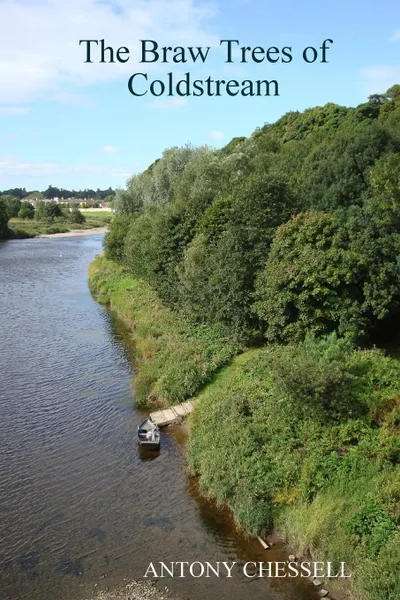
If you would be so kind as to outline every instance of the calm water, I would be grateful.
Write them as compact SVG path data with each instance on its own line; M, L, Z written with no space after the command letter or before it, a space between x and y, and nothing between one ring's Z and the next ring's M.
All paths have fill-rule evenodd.
M260 552L258 543L248 542L236 532L228 517L201 498L185 474L184 435L179 429L163 433L161 454L142 455L136 444L135 429L141 417L135 410L132 388L132 348L128 333L109 312L91 299L87 284L87 268L93 257L101 251L101 235L80 237L24 240L0 244L0 600L79 600L89 597L94 590L122 587L127 579L141 579L150 561L275 560L277 555ZM238 574L234 580L181 579L165 580L163 585L190 599L227 599L300 600L313 597L309 587L300 588L292 581L281 580L270 583L246 580Z

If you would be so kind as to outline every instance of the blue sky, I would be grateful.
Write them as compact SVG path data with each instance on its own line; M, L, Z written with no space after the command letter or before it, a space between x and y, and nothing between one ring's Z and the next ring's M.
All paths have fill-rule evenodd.
M46 188L49 184L69 188L123 186L128 176L145 168L167 147L186 143L222 146L235 136L247 136L258 126L274 121L286 112L331 102L353 106L365 100L369 94L383 91L400 80L400 2L396 0L324 0L274 0L87 0L0 0L0 188L25 187L29 190ZM209 97L181 99L175 98L133 97L126 88L129 77L136 72L148 72L150 79L163 79L169 70L178 78L188 70L194 78L237 79L278 79L280 97ZM211 46L206 65L144 65L137 62L141 39L154 39L162 46ZM219 45L220 39L238 39L241 46L292 46L294 58L290 64L240 64L237 52L234 65L225 65L225 56ZM85 52L78 44L79 39L103 39L115 48L126 45L131 52L129 61L124 65L84 64ZM300 56L305 46L319 47L327 37L334 42L327 53L329 64L306 64Z

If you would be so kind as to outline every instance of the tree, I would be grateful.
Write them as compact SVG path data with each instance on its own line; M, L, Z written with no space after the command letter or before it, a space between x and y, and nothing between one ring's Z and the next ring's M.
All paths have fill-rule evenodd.
M8 221L9 219L5 203L0 197L0 239L4 239L8 237Z
M55 203L46 203L45 209L45 213L49 219L53 220L56 217L61 217L62 215L62 211L59 205Z
M353 339L368 334L399 310L399 273L400 191L400 86L395 86L383 94L374 96L357 108L346 108L331 104L285 115L275 123L259 128L248 138L237 138L220 150L186 147L168 149L144 171L129 178L126 190L118 190L114 206L118 215L128 217L127 221L118 221L106 239L111 254L123 261L134 276L147 280L170 307L183 310L190 319L207 323L219 321L236 331L251 332L257 327L266 328L269 339L285 341L301 339L311 332L318 336L334 331Z
M143 200L141 192L138 185L131 185L127 190L117 189L115 198L113 202L113 206L118 214L131 215L137 214L143 206Z
M30 202L26 201L23 201L20 209L18 213L18 218L23 219L33 219L34 217L35 212L34 208Z
M45 200L46 199L51 200L54 198L60 197L62 194L60 189L53 186L49 185L47 189L43 192Z
M254 319L251 308L256 272L265 262L273 236L278 225L289 218L295 212L296 198L283 178L263 173L254 173L249 177L229 195L221 195L211 205L200 218L197 228L198 234L187 250L179 273L181 288L181 301L186 311L191 317L208 322L221 321L237 330L251 326Z
M14 188L12 189L4 190L3 195L8 196L12 196L21 199L25 197L26 195L26 189L24 188Z
M68 215L68 217L71 223L76 224L81 224L85 222L86 220L85 216L81 212L78 207L74 206L70 211Z
M368 183L368 171L381 156L397 143L386 129L375 122L366 122L355 131L339 131L333 139L327 138L321 143L314 145L302 166L301 172L298 177L298 183L308 208L325 211L329 211L339 208L361 203L361 196L366 191Z
M188 144L183 147L173 147L165 150L161 159L156 160L151 166L142 173L132 176L127 183L127 188L126 192L118 190L115 202L116 212L135 213L138 206L150 205L161 205L171 201L173 198L173 189L175 184L179 179L188 164L204 154L210 151L206 146L195 148Z
M103 241L103 245L105 249L105 254L107 258L119 262L123 262L125 257L124 255L125 241L127 235L131 224L131 218L127 215L117 215L112 220Z
M374 166L369 172L369 195L374 200L370 202L371 206L380 211L389 210L396 212L400 217L400 154L391 153L386 155L376 162Z
M17 197L10 195L6 195L1 197L5 205L8 216L9 219L14 218L16 218L21 207L21 200Z
M25 198L25 200L34 202L39 200L43 200L44 199L44 195L42 192L38 191L31 191Z
M36 204L35 212L35 216L36 220L44 220L53 221L55 217L59 217L62 216L62 211L59 205L55 203L50 202L38 201Z
M107 203L108 203L113 207L114 202L115 198L115 194L110 194L104 197L104 202Z
M242 249L231 230L223 232L218 241L210 245L202 234L197 235L186 251L181 269L178 269L180 284L181 303L186 314L193 320L211 323L219 322L227 325L236 332L241 332L248 324L251 295L251 287L248 281L248 274L246 262Z
M360 208L337 214L312 212L298 215L277 230L265 268L257 279L255 311L265 325L268 340L288 342L301 340L309 333L319 336L335 331L340 335L356 340L362 339L378 321L387 317L390 312L398 310L400 299L400 266L398 260L400 248L400 235L380 229Z

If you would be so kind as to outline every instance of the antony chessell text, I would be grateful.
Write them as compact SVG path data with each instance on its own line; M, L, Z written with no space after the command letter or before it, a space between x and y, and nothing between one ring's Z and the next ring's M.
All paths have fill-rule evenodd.
M248 562L239 565L235 562L217 562L213 563L196 561L194 562L181 561L177 562L166 562L150 563L144 575L145 578L162 578L169 577L183 578L188 577L199 578L222 577L229 578L233 577L232 572L235 567L241 569L244 575L249 578L313 577L318 578L348 578L352 575L346 572L345 562L342 562L335 568L332 562L309 561L300 563L295 561L275 562Z

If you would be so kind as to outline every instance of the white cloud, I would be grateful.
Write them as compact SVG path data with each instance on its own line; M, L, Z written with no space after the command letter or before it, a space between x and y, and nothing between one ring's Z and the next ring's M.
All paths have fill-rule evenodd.
M208 133L206 137L212 140L220 140L224 139L225 135L222 131L216 130Z
M111 1L83 0L1 0L0 5L1 34L0 39L0 103L8 104L47 99L61 101L64 95L78 88L128 77L136 71L141 39L155 39L162 45L203 45L218 45L218 38L210 33L210 20L216 15L216 9L204 0L118 0ZM131 50L130 59L126 64L85 64L85 48L77 42L82 39L104 39L106 44L115 48L126 46ZM141 68L147 71L158 68L150 64L142 64Z
M102 151L105 153L115 153L117 152L117 148L111 145L105 145L104 147L103 145Z
M398 30L390 37L389 41L400 41L400 30Z
M58 175L61 174L69 175L76 174L99 174L116 177L120 176L127 177L136 171L143 166L139 163L124 164L110 167L110 166L87 164L89 165L62 165L52 162L25 162L15 155L5 155L0 157L0 178L16 176L33 178L37 177Z
M0 116L8 117L11 116L18 116L26 114L30 111L30 107L16 106L0 106Z
M389 88L400 80L400 68L382 65L380 66L376 66L364 68L361 72L364 82L366 94L369 95L377 93L384 93Z
M151 107L158 109L177 109L186 106L188 102L187 98L181 97L174 97L172 98L164 99L158 98L147 105Z

